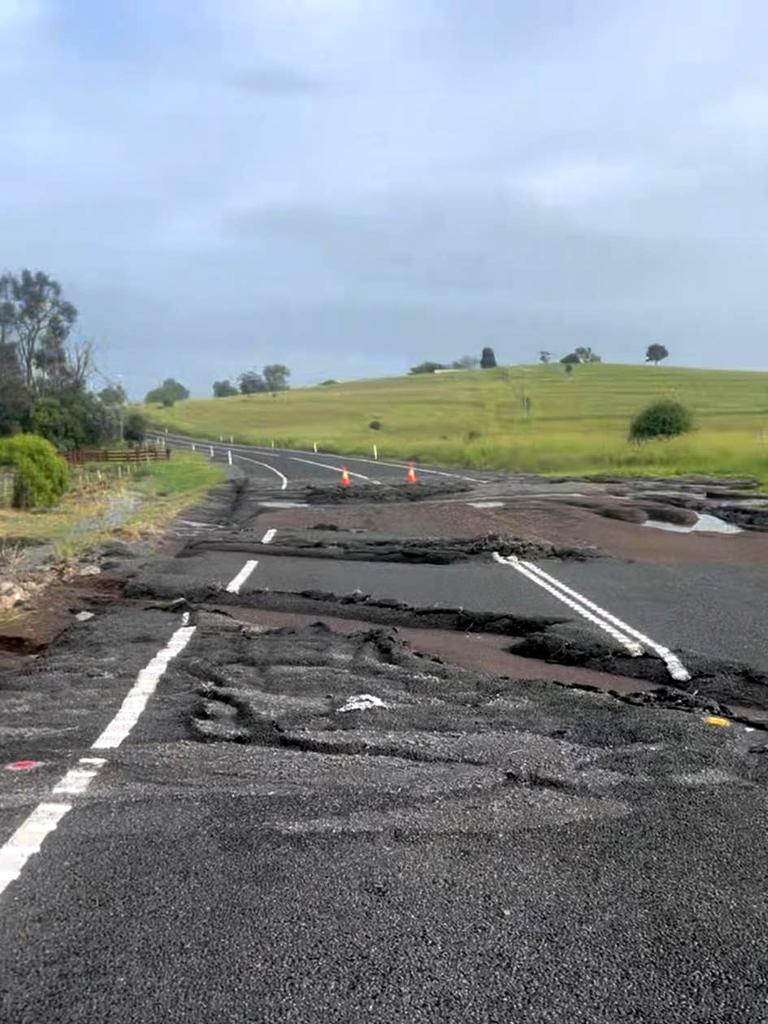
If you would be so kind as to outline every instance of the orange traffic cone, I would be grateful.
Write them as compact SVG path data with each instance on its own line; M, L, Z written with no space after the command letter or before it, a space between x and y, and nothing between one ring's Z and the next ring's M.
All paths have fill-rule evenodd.
M351 480L349 472L346 467L342 467L341 474L341 480L340 482L342 487L349 487L351 484Z
M406 482L410 484L418 483L418 479L415 470L414 465L411 463L409 466L406 478Z

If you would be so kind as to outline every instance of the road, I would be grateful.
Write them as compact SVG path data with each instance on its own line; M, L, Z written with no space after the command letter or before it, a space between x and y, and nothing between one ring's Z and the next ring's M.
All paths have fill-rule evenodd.
M403 501L405 464L213 443L215 459L229 460L239 480L178 521L168 542L149 558L112 557L109 571L126 582L123 597L73 625L45 655L0 680L2 763L22 770L0 769L0 939L3 951L1 1019L5 1022L399 1022L758 1022L768 1019L765 885L768 761L763 678L768 535L746 533L726 538L659 535L650 558L624 556L652 532L563 502L601 494L599 486L418 467L419 479L441 485L422 500ZM608 695L666 687L653 707ZM339 499L335 486L343 464L363 497ZM528 545L485 543L489 532L529 536ZM592 531L605 542L599 558L581 550ZM377 698L358 710L342 710L361 694Z

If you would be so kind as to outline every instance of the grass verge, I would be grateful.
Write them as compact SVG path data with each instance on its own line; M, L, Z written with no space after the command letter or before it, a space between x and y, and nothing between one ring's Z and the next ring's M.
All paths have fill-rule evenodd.
M26 512L0 508L0 551L11 557L19 543L30 540L52 546L57 557L63 559L74 557L108 537L134 538L160 529L184 508L195 503L211 488L226 478L224 469L195 454L175 453L168 462L147 463L128 479L118 480L112 478L103 488L68 493L58 508L42 512Z

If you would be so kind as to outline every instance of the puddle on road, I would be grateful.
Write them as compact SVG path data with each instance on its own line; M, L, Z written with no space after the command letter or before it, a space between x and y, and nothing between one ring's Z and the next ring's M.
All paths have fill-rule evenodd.
M743 532L742 528L724 521L714 515L703 513L698 513L698 518L695 524L688 526L669 523L657 520L649 519L641 525L671 532L683 533L700 532L707 532L732 535Z
M259 504L261 507L275 509L305 508L309 507L308 503L291 501L285 500L287 501L260 501Z

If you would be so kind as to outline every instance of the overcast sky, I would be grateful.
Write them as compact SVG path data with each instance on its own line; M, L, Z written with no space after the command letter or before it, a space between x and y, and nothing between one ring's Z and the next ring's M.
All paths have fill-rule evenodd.
M291 366L293 383L398 373L424 358L451 359L491 344L503 362L532 361L541 347L562 355L577 344L591 345L611 361L640 361L649 341L666 343L675 364L765 368L768 325L768 5L761 0L140 0L0 0L0 267L44 269L58 278L80 310L81 332L97 340L106 372L122 376L134 397L170 373L204 395L213 380L277 360Z

